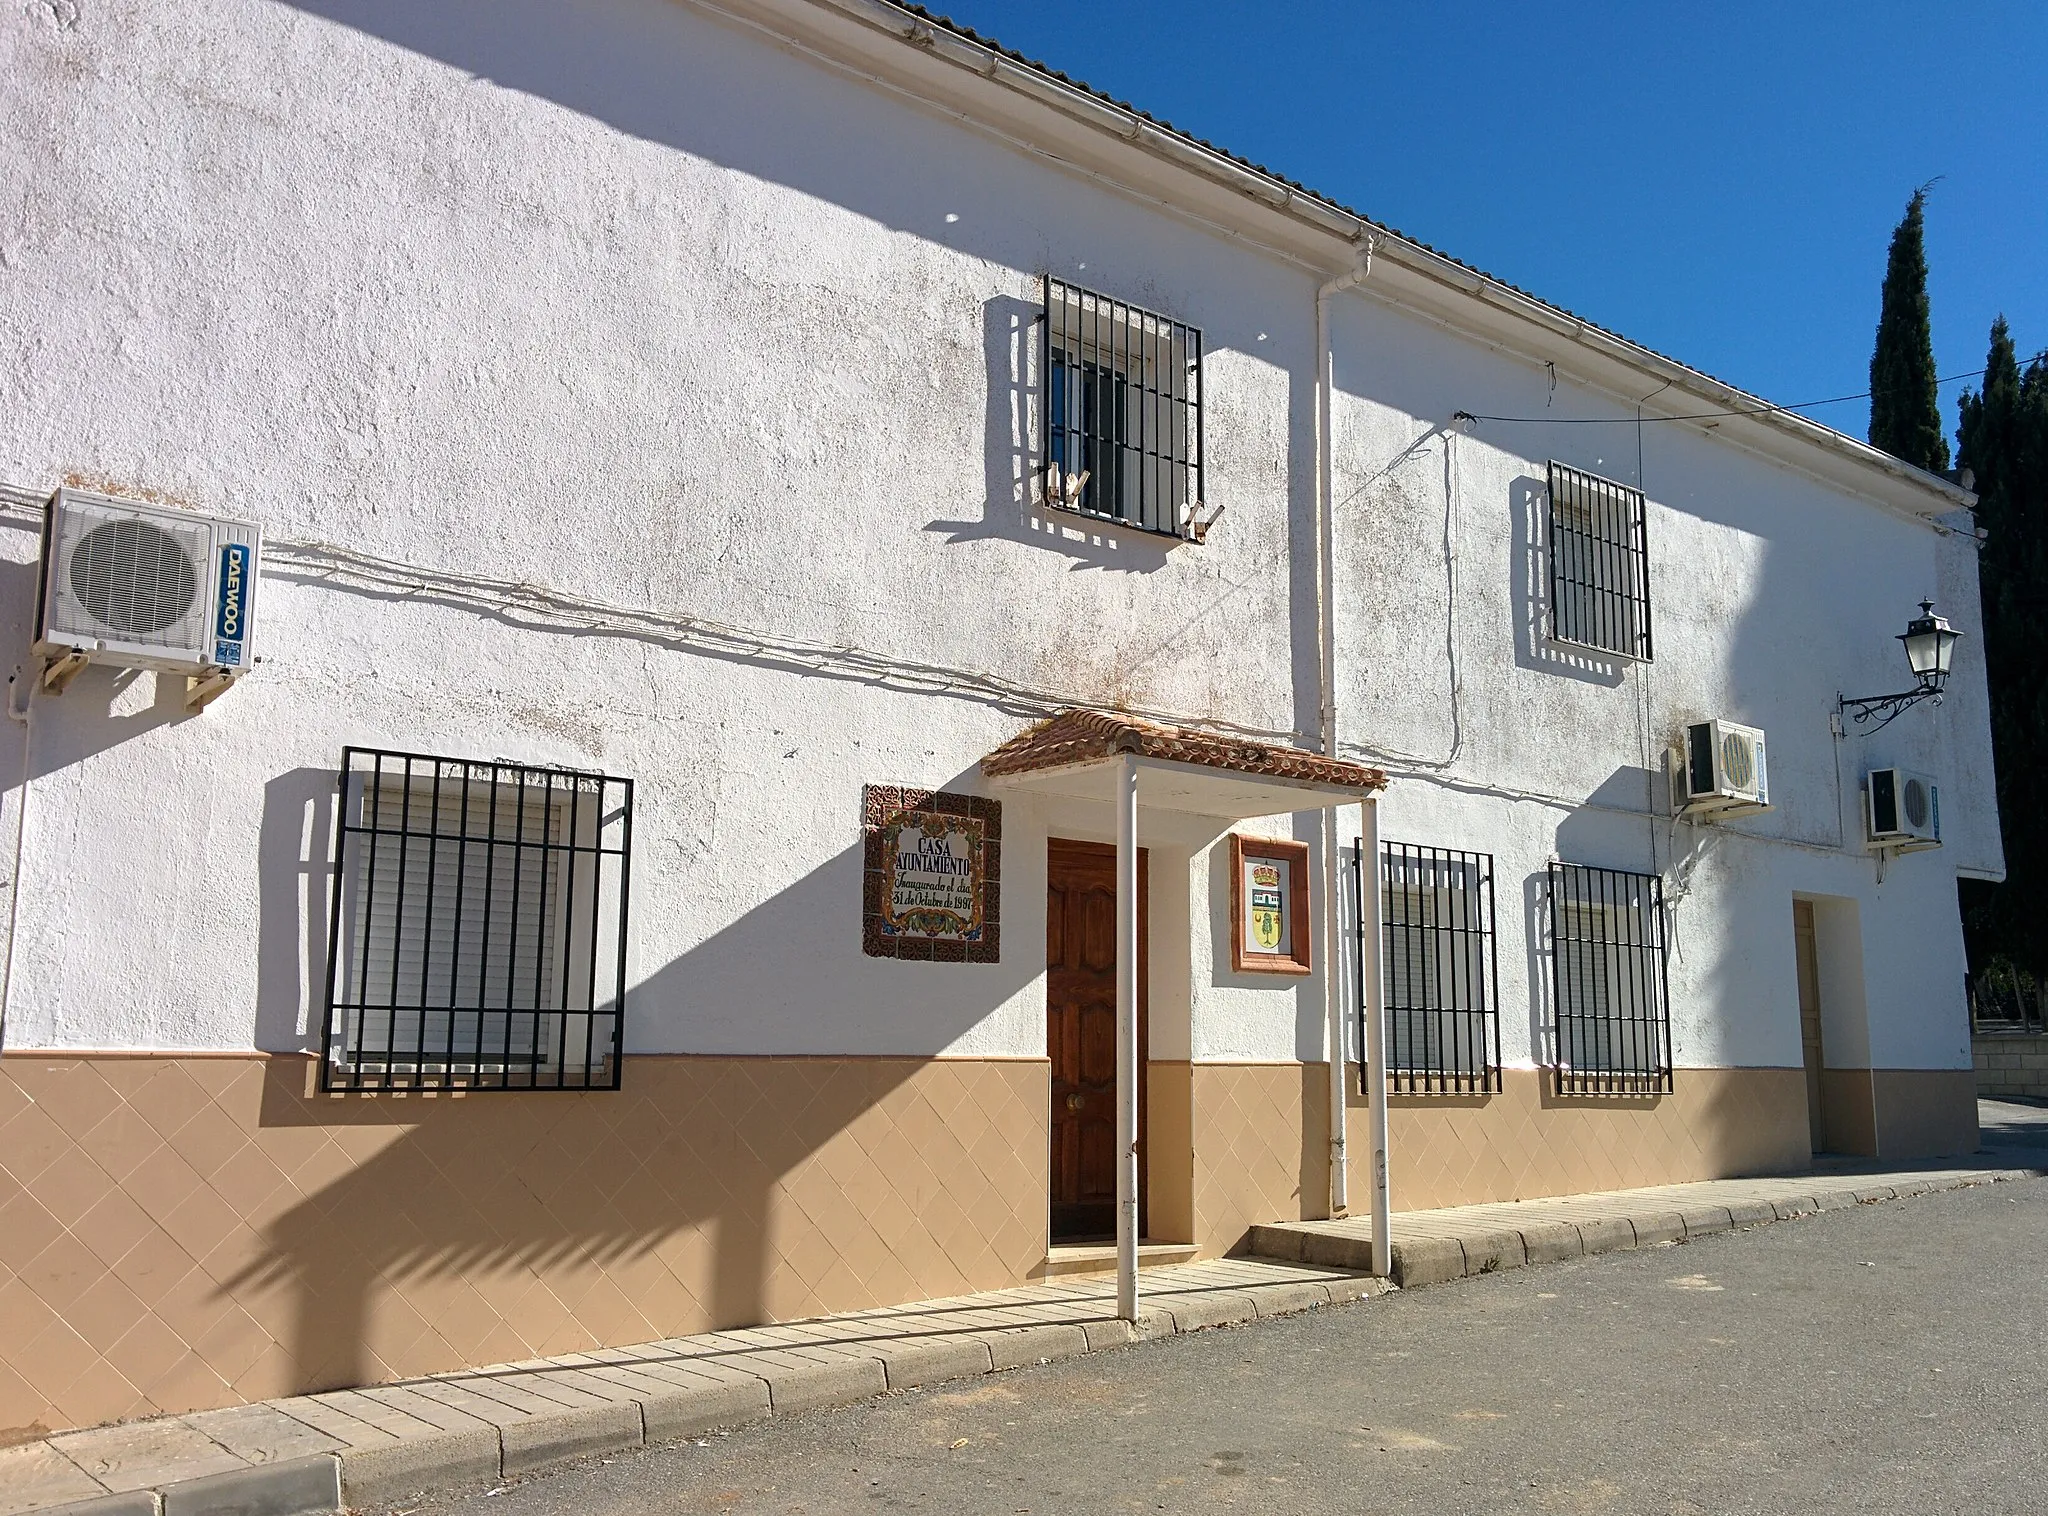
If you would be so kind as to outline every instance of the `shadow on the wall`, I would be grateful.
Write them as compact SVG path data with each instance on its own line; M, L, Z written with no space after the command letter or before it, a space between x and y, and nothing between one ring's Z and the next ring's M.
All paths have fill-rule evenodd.
M1548 541L1549 499L1547 481L1524 475L1510 485L1510 516L1513 535L1511 604L1515 607L1515 655L1518 666L1610 688L1620 686L1625 674L1625 662L1554 638L1550 632L1551 573Z
M895 1275L864 1282L884 1300L945 1293L985 1282L911 1273L905 1255L947 1256L943 1217L961 1214L942 1171L932 1194L884 1196L843 1189L839 1170L802 1180L801 1213L785 1185L863 1116L934 1066L927 1056L833 1058L684 1057L627 1053L620 1091L319 1094L315 1059L273 1058L266 1074L259 1119L281 1153L316 1155L335 1174L262 1227L266 1254L223 1282L222 1295L284 1294L293 1324L286 1342L301 1390L336 1388L387 1376L379 1361L446 1368L522 1358L572 1320L580 1347L758 1323L777 1315L775 1299L860 1298L863 1281L791 1236L811 1226L870 1248ZM742 1021L791 1014L823 1027L854 1002L943 1001L947 1021L920 1018L921 1038L947 1044L991 1014L1043 968L1041 944L1014 941L996 966L904 962L860 957L861 849L855 845L681 954L629 992L628 1020L704 1032L707 1006L724 1006L727 1032ZM262 948L268 1004L293 1005L304 964L325 970L325 819L331 823L332 774L301 769L274 781L266 818L265 922L294 920L305 898L306 941L267 934ZM1020 1278L1044 1253L1043 1193L1017 1185L1006 1230L1020 1256L1003 1261ZM1023 1106L961 1115L951 1127L964 1142L1030 1115ZM823 937L845 962L843 1001L819 999L815 966ZM424 1282L447 1320L426 1321L407 1295ZM438 1355L412 1347L424 1332L440 1329L451 1350ZM906 1211L931 1237L897 1236ZM920 1161L942 1167L942 1152L925 1150ZM309 818L316 864L305 863Z
M301 1051L317 1046L320 1036L319 1014L327 969L329 909L335 806L339 780L338 770L298 767L276 775L265 784L258 843L258 961L255 1047L267 1051Z
M1557 1054L1551 933L1549 875L1538 871L1525 878L1522 893L1522 926L1528 988L1528 1044L1538 1065L1554 1066Z
M441 62L480 82L542 99L637 138L852 211L877 223L1019 273L1068 268L1071 257L1098 259L1099 230L1073 231L1054 221L1022 226L1013 190L958 133L932 131L926 116L814 60L734 40L759 35L680 5L623 0L585 8L571 27L551 0L447 0L429 7L386 0L290 0L298 9ZM989 369L990 476L983 521L931 522L933 532L1027 540L1073 556L1077 567L1156 567L1168 559L1175 540L1119 531L1113 554L1098 540L1109 535L1080 517L1049 532L1031 528L1013 429L1024 418L1011 359L1038 308L1015 298L990 302L984 321ZM1306 386L1296 386L1289 396L1287 483L1270 501L1233 500L1217 529L1228 534L1253 509L1282 508L1296 544L1305 539L1312 498L1314 432ZM1291 604L1302 608L1292 636L1293 730L1312 734L1318 720L1312 552L1292 545L1287 553ZM1201 313L1205 354L1239 351L1285 367L1280 344L1265 341L1288 314L1248 302ZM1145 267L1126 264L1104 281L1135 303L1171 308L1174 292L1153 287ZM879 459L876 472L918 469L915 457ZM1104 192L1077 178L1066 192L1090 199ZM1302 275L1298 312L1308 309L1314 281Z
M37 632L34 625L41 572L39 524L9 518L0 527L21 532L27 539L27 559L0 558L0 644L15 650L6 668L18 683L9 685L6 696L18 707L30 702L36 731L32 747L33 779L87 760L143 734L182 719L201 719L185 709L185 676L145 670L90 666L79 672L60 695L26 688L40 677L43 665L28 654ZM21 780L18 759L8 770L10 789Z
M1178 540L1068 513L1048 510L1040 502L1039 366L1043 308L1011 296L996 296L983 304L984 347L986 358L986 423L983 447L987 496L981 521L933 520L924 529L945 535L950 545L989 538L1016 541L1062 553L1073 559L1073 568L1149 573L1162 568Z

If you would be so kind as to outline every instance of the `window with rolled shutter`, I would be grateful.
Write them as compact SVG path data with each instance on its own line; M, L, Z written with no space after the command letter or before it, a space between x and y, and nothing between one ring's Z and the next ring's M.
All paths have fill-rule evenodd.
M1551 460L1548 470L1549 583L1548 634L1555 640L1643 661L1652 659L1646 500L1641 491Z
M626 868L631 806L631 782L591 773L350 748L344 753L324 1069L329 1088L585 1088L617 1085L623 990Z
M1389 1080L1395 1092L1414 1094L1491 1093L1500 1089L1496 953L1494 943L1493 859L1490 855L1388 842L1383 847L1381 897Z
M1561 1094L1646 1095L1670 1092L1672 1077L1665 924L1660 878L1651 875L1553 862L1548 880L1558 1090Z

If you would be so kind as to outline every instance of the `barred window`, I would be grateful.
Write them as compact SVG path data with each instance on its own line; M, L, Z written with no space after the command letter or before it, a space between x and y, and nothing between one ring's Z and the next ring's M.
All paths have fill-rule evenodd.
M632 781L581 772L348 747L342 758L322 1075L323 1089L616 1089L620 1073Z
M1558 1089L1562 1095L1654 1095L1672 1090L1666 930L1660 878L1650 875L1553 862L1548 871L1548 906L1551 939Z
M1045 280L1041 414L1044 500L1048 505L1166 535L1195 537L1202 502L1201 333L1192 327L1049 277Z
M1553 639L1647 662L1652 655L1645 498L1639 490L1551 461L1549 467L1550 632Z
M1495 1093L1500 1089L1499 1032L1492 855L1388 843L1382 853L1381 922L1384 946L1388 1073L1392 1089L1400 1093L1437 1094Z

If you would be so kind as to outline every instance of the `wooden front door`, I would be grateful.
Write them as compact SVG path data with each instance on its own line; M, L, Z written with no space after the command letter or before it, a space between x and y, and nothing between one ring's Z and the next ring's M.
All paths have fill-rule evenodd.
M1047 958L1048 1052L1051 1065L1050 1177L1052 1239L1065 1242L1112 1237L1115 1232L1117 1095L1116 1022L1116 853L1112 846L1053 838L1048 843ZM1147 1045L1146 986L1146 852L1140 849L1138 861L1138 987L1140 1232L1144 1229L1145 1060Z
M1809 1119L1811 1150L1816 1153L1827 1150L1822 1087L1824 1060L1814 910L1810 901L1796 900L1793 907L1797 958L1798 994Z

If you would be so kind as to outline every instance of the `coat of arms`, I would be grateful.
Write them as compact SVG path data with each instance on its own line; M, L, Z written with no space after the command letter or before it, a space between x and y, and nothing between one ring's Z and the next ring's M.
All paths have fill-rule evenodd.
M1282 939L1283 900L1279 865L1259 860L1250 869L1250 908L1253 943L1259 951L1274 952L1280 951Z

